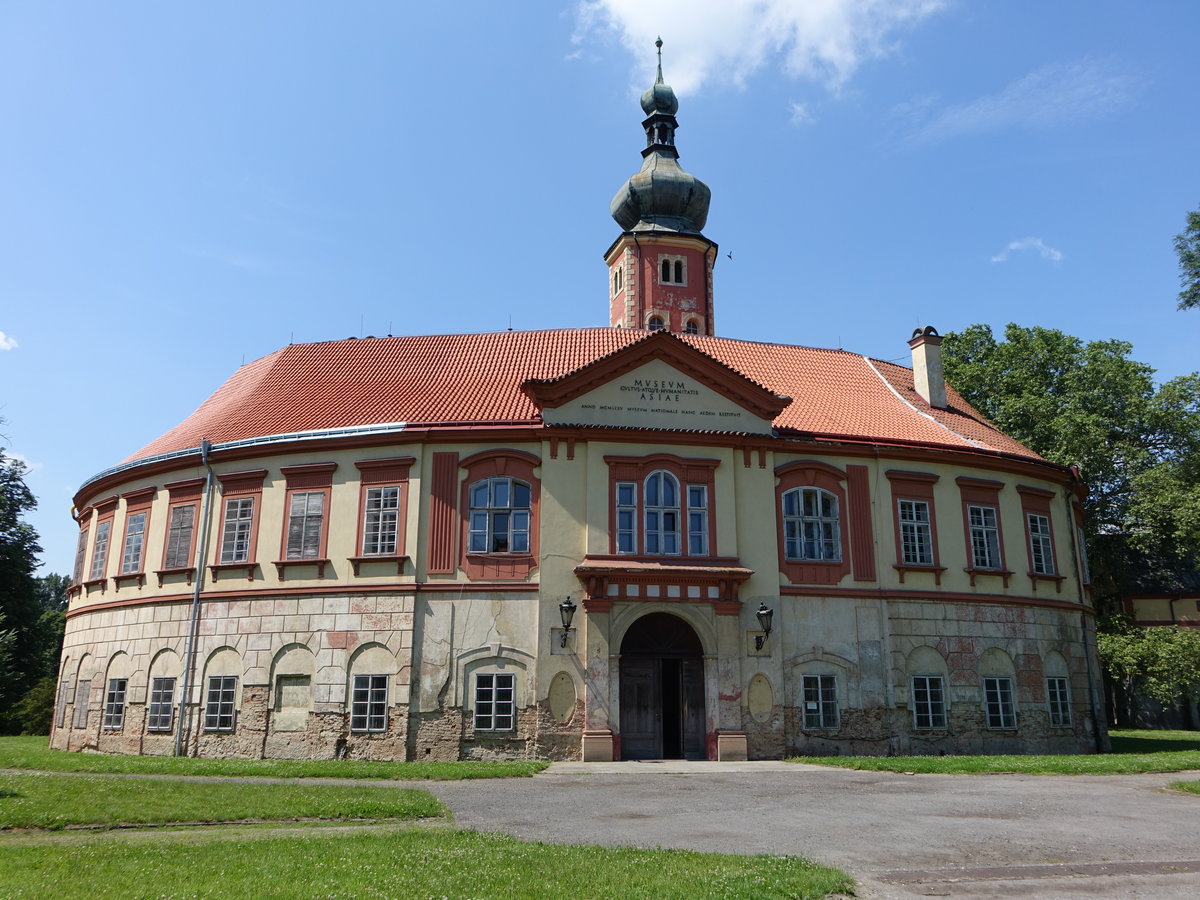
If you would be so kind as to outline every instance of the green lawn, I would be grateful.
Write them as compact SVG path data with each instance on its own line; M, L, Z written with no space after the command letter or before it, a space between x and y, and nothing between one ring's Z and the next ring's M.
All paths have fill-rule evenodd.
M798 757L790 761L863 770L929 774L987 774L1010 773L1042 775L1069 775L1088 774L1103 775L1200 770L1200 732L1133 730L1115 730L1110 733L1114 752L1106 754L1068 755L940 756L894 757Z
M517 898L576 897L599 898L821 898L833 892L850 892L852 881L846 874L793 857L746 857L673 850L558 846L523 842L498 834L417 829L331 838L283 836L260 840L122 841L98 838L69 846L12 846L4 848L0 876L0 896L17 900L71 896L95 898L321 898L325 900L410 897Z
M1200 781L1177 781L1171 783L1170 787L1176 790L1188 793L1200 794Z
M526 777L546 769L548 762L528 760L487 762L380 762L360 760L272 760L204 759L69 752L47 749L47 737L35 736L0 737L0 769L29 769L42 771L103 774L154 774L302 778L325 777L386 780L453 780L477 778Z
M328 785L225 782L197 782L154 779L32 774L28 775L0 775L0 829L19 828L59 829L71 825L163 824L260 820L328 819L412 819L448 816L445 807L426 791L382 785Z

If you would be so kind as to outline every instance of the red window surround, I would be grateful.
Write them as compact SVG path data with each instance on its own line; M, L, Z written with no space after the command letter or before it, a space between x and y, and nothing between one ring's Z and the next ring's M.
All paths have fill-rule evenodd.
M892 501L891 505L896 553L896 562L893 567L898 571L901 583L904 583L907 572L933 572L936 584L940 585L941 573L946 570L940 563L936 510L934 499L934 486L940 478L936 474L894 470L884 472L890 483ZM932 555L933 565L920 565L904 562L899 505L899 500L912 500L923 501L928 505Z
M846 473L829 464L814 460L802 460L779 465L775 470L777 481L775 497L779 566L790 584L836 585L851 571L851 545L849 524L850 508L845 487ZM783 496L789 489L815 487L829 492L837 498L840 553L841 559L836 561L787 559L783 518Z
M163 486L168 492L168 506L165 527L166 531L163 543L162 567L155 571L159 587L163 586L165 575L184 574L190 586L195 574L194 563L195 559L197 535L201 528L200 513L205 479L198 478L168 483ZM192 507L192 526L186 550L182 555L187 564L181 566L168 564L168 555L170 547L170 531L175 518L175 509L188 506Z
M512 449L498 449L481 452L462 459L458 466L467 473L460 486L459 529L460 563L470 580L524 580L537 565L538 548L540 480L534 473L541 461L538 457L528 452ZM511 477L530 485L530 512L529 551L524 553L468 553L468 534L470 511L470 485L490 477Z
M218 581L221 574L243 572L247 580L253 581L257 562L257 540L261 515L261 503L263 486L267 472L266 468L229 473L221 473L216 476L221 485L221 502L217 511L213 531L215 536L213 561L209 567L214 582ZM251 497L254 501L248 557L246 561L225 563L221 562L226 504L229 499Z
M960 476L955 479L960 490L967 566L963 569L968 573L971 585L975 586L977 576L1000 576L1003 581L1003 586L1007 588L1013 572L1008 569L1004 543L1004 532L1000 510L999 493L1005 486L1003 482ZM990 507L995 510L999 552L999 568L975 568L968 506Z
M123 582L128 581L136 582L139 586L145 584L145 569L150 522L150 511L157 489L152 486L123 494L122 498L125 502L124 532L119 545L115 545L119 554L115 569L114 582L117 588L121 587ZM145 515L141 539L142 540L139 564L134 571L123 572L126 545L129 539L129 525L132 518L141 514Z
M1057 560L1057 550L1050 504L1055 497L1054 491L1017 484L1016 489L1021 498L1023 523L1028 563L1028 572L1033 592L1037 591L1039 582L1044 581L1054 583L1057 592L1061 592L1064 576L1060 574L1060 570ZM1032 537L1029 531L1029 514L1044 515L1051 524L1050 534L1051 552L1050 558L1052 563L1054 574L1038 573L1034 572L1033 558Z
M328 562L327 543L329 525L332 476L337 467L335 462L280 467L286 482L286 489L281 538L279 548L279 557L274 563L279 579L285 581L287 569L298 566L317 566L317 578L324 578L325 568ZM315 494L322 497L319 542L316 557L289 557L289 529L293 496L297 494Z
M688 557L689 540L687 506L687 485L701 485L706 487L707 501L707 539L708 553L703 557L689 558L716 558L718 554L716 522L715 470L721 461L714 459L683 458L672 454L659 453L641 457L608 455L604 457L609 469L609 521L610 553L617 554L617 513L616 498L618 482L635 482L638 486L635 530L638 552L622 554L624 558L660 560L665 557L659 554L647 555L644 551L645 514L644 499L646 478L653 472L659 470L669 472L678 480L680 489L680 552L673 557Z
M107 586L107 571L113 567L114 546L120 547L112 528L115 518L115 513L119 500L119 496L112 496L97 503L95 507L96 518L91 530L91 553L86 563L82 585L89 592L94 588L99 588L103 594ZM107 522L107 539L103 569L95 578L91 577L91 570L94 564L98 541L103 531Z
M415 457L396 457L382 459L362 460L355 463L360 473L360 498L355 547L356 555L350 558L355 576L359 576L361 567L365 563L395 563L398 576L402 574L404 564L408 557L406 553L406 531L405 527L408 501L409 470L415 461ZM364 555L364 532L368 491L373 488L388 487L398 487L396 547L394 555Z

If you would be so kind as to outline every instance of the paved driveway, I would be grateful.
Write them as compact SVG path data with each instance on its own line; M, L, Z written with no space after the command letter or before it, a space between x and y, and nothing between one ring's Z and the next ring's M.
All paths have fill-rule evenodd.
M535 778L434 783L428 787L450 806L459 827L507 832L523 838L556 842L675 847L727 852L797 854L845 869L860 881L859 897L908 898L923 896L1048 898L1095 897L1200 898L1200 797L1162 790L1180 775L1098 776L919 776L864 772L777 762L717 763L672 761L661 763L557 763Z

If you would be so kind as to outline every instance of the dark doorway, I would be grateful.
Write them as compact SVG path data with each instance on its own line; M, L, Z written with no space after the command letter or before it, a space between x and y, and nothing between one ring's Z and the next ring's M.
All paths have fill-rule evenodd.
M622 641L620 664L620 718L622 759L705 759L705 725L702 646L694 630L680 618L666 613L651 613L636 621Z

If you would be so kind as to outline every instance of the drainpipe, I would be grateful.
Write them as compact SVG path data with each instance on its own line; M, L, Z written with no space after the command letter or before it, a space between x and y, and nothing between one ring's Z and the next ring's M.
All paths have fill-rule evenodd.
M1080 617L1081 633L1088 683L1088 695L1092 718L1094 747L1097 753L1104 752L1101 736L1099 714L1097 707L1096 688L1092 663L1092 654L1088 646L1087 633L1087 614L1081 608ZM1082 608L1086 602L1083 584L1083 572L1079 561L1081 557L1077 537L1078 529L1076 525L1072 504L1073 486L1069 486L1064 489L1067 523L1077 584L1077 595Z
M195 563L194 587L184 666L181 704L174 750L174 756L182 756L185 727L190 731L191 709L189 701L192 688L194 661L205 569L204 562L207 557L207 550L210 528L210 512L211 498L214 482L214 474L209 461L209 454L212 448L211 442L202 438L200 445L201 462L207 470L204 494L200 512L201 532Z

